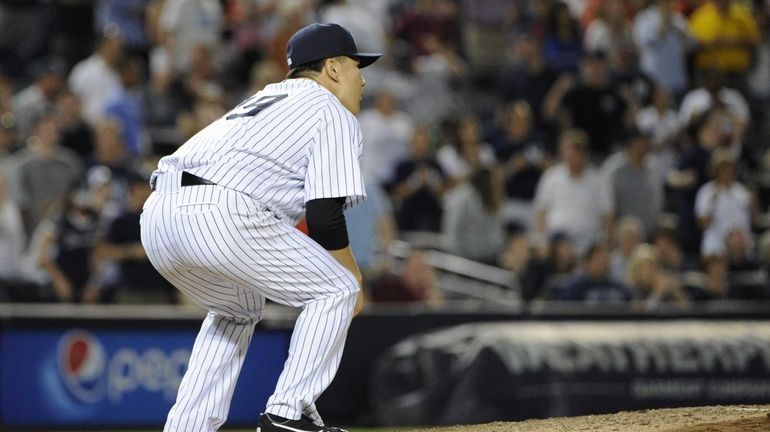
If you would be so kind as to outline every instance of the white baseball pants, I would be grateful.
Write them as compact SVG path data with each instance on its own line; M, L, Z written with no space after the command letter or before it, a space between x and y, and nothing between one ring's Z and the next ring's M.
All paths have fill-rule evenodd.
M166 173L157 178L155 190L146 202L141 219L142 242L151 262L164 277L209 312L195 341L187 371L181 382L176 401L169 413L164 431L197 432L216 431L225 422L235 385L256 324L261 318L266 298L285 305L303 308L294 328L287 359L273 395L269 399L265 412L296 420L304 414L320 425L324 424L315 407L315 401L331 382L339 366L359 287L356 279L323 248L272 212L269 208L240 192L213 185L180 186L181 173Z

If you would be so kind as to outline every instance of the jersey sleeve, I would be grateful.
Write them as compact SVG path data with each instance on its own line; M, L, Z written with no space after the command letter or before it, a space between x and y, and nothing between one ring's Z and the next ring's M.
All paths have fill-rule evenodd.
M345 209L350 208L364 201L366 197L365 187L361 172L360 161L363 145L362 133L357 119L341 107L332 106L322 110L318 133L309 150L308 165L305 180L305 202L316 199L346 197Z

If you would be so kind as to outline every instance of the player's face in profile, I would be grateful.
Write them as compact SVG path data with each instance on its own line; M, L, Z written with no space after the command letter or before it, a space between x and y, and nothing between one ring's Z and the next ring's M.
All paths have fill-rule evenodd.
M338 96L343 105L354 115L360 111L361 102L363 95L363 89L366 83L358 66L358 61L348 57L342 57L340 60L340 93Z

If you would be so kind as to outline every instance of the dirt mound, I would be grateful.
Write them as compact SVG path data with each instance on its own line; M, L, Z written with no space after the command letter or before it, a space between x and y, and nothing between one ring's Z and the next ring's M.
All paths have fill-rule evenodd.
M566 418L557 418L508 423L499 422L480 425L424 429L419 432L571 432L576 431L607 432L770 432L770 405L753 405L751 406L731 406L697 407L622 412L615 414L586 416Z

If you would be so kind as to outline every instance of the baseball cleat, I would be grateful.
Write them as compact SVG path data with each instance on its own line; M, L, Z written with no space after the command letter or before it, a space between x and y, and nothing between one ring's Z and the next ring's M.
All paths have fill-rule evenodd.
M294 420L288 419L272 414L261 414L256 432L348 432L347 430L339 428L326 426L319 426L313 423L308 418L303 416L300 420Z

